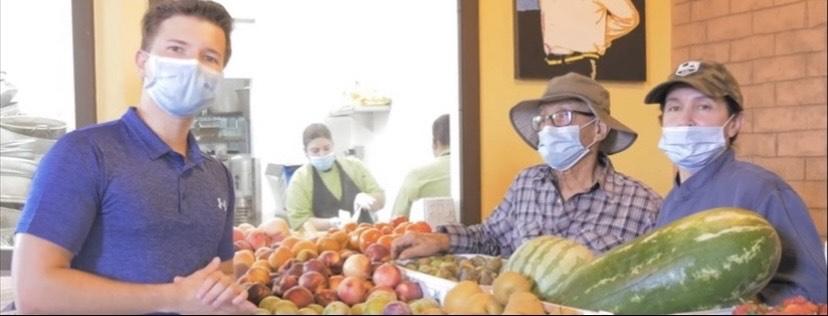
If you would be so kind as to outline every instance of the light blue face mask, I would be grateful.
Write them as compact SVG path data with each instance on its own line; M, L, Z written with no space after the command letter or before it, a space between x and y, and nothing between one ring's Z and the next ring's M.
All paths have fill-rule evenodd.
M145 76L143 87L147 93L160 108L169 114L181 118L186 118L194 116L210 105L214 98L223 77L222 73L200 65L197 59L181 59L157 56L150 53L145 65Z
M580 136L580 130L585 127L597 121L596 118L582 127L575 125L560 127L545 126L538 134L539 138L538 151L546 163L555 170L562 171L568 170L589 153L590 149L594 142L588 146L584 147L581 143Z
M721 126L706 127L698 126L689 126L667 127L662 127L662 135L658 147L677 165L681 168L691 172L695 172L701 169L725 151L727 144L724 134L724 128L734 116L732 116Z
M331 153L325 156L315 157L310 157L310 163L319 171L324 172L331 169L336 159L335 153Z

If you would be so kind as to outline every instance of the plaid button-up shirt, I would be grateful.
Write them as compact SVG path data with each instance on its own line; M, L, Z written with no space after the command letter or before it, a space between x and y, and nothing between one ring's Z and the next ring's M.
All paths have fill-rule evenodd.
M648 187L637 181L615 171L607 157L601 155L596 173L596 183L590 190L575 195L564 202L556 186L552 169L546 165L533 166L522 171L513 182L502 202L484 223L467 227L459 225L438 226L438 231L449 235L452 253L477 253L504 256L509 256L525 241L541 235L555 235L579 242L597 253L601 253L643 234L653 227L663 199Z

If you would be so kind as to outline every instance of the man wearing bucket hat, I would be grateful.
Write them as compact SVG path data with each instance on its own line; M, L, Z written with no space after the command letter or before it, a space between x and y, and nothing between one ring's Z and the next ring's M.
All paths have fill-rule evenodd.
M394 242L393 255L403 258L425 256L442 251L508 256L526 240L542 235L556 235L579 242L599 253L632 239L651 228L654 224L662 199L645 185L615 171L607 156L625 150L635 141L637 134L609 114L609 92L595 81L582 75L571 73L549 80L546 91L541 98L520 102L511 109L510 116L514 128L527 144L538 151L546 163L525 169L516 178L501 203L484 223L467 227L452 225L438 227L438 234L407 234Z
M826 265L823 260L821 243L817 231L805 205L796 192L777 175L754 164L735 160L733 146L742 124L743 99L737 82L723 65L708 61L688 61L679 65L666 81L653 88L646 96L645 103L660 103L662 131L659 147L674 163L678 169L674 187L665 200L657 221L657 227L704 210L720 207L737 207L752 210L764 216L777 230L783 245L782 258L776 274L765 289L759 295L762 300L778 305L786 298L800 294L815 302L826 303Z

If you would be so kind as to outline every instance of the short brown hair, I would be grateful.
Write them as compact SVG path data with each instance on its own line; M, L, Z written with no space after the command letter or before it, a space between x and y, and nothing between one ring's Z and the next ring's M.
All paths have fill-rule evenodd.
M164 0L160 1L152 1L151 5L143 17L142 22L142 39L141 48L146 52L156 36L161 23L170 18L179 15L199 18L212 23L219 27L224 31L226 43L224 61L224 65L226 65L232 53L230 35L233 28L233 20L231 16L221 4L212 1L198 0Z
M313 140L320 137L332 140L331 133L327 126L323 124L319 123L313 123L306 127L303 133L303 144L306 150L308 144Z

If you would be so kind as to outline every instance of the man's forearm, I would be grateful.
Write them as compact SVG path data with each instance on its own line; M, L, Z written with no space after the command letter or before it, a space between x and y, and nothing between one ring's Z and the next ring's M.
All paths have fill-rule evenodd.
M56 313L65 314L141 314L157 312L175 312L175 292L171 283L165 284L141 284L121 282L108 279L85 272L69 268L55 268L35 277L24 277L14 280L17 291L15 300L17 309L21 312L27 314L33 313L42 314Z

